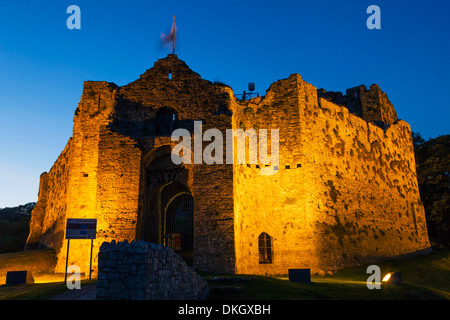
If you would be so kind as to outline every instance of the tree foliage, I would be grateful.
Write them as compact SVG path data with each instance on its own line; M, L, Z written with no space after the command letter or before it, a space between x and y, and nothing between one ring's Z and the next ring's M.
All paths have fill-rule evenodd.
M28 204L16 207L0 209L0 253L17 252L23 250L25 244L29 233L29 224L32 210L35 204L33 202Z
M413 133L413 139L416 158L417 175L421 199L424 205L430 241L433 245L446 248L450 248L450 179L449 175L450 169L450 135L440 136L436 138L425 141L419 133Z

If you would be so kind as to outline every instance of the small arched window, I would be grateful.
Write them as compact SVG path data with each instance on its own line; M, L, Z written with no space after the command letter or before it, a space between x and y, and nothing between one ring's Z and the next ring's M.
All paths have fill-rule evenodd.
M177 127L178 117L177 111L175 109L168 107L161 107L156 112L155 124L156 130L156 134L160 136L170 136Z
M259 264L271 264L273 255L272 248L272 238L266 233L264 232L259 235L258 239L259 259Z

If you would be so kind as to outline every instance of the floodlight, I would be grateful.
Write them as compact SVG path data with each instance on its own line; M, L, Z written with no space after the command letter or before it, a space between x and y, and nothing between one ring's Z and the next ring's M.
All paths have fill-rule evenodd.
M386 275L382 280L383 283L396 284L402 284L401 272L393 272L386 274Z

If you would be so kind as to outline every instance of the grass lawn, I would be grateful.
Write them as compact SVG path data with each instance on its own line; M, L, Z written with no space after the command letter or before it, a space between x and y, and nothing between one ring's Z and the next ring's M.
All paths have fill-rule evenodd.
M381 270L382 275L394 271L402 272L403 285L383 285L380 290L369 290L366 285L366 281L369 275L366 271L367 266L346 269L329 276L312 276L312 283L305 284L301 283L290 283L286 277L274 277L235 275L221 275L200 273L208 282L211 287L222 287L226 286L241 287L239 292L219 292L212 290L209 300L328 300L332 299L343 300L450 300L450 250L435 249L433 253L422 256L418 256L404 260L391 260L378 263ZM41 300L49 299L69 290L61 281L54 283L38 283L30 285L6 286L0 286L0 299L27 300ZM231 279L223 282L214 282L210 280L217 276L222 276ZM251 281L237 282L237 278L245 278L251 278ZM82 281L82 286L96 282Z
M387 272L398 271L402 273L402 285L382 285L380 290L375 289L371 290L367 289L366 280L370 274L366 273L367 266L362 267L348 268L329 276L313 276L310 283L290 283L287 277L246 276L253 280L242 282L235 282L231 281L218 283L210 282L210 286L236 286L241 287L241 292L212 292L210 296L211 300L232 299L249 299L292 300L300 299L311 300L315 299L362 300L435 300L450 299L450 251L436 249L433 253L426 255L413 257L405 260L391 260L378 263L383 277ZM244 275L229 275L230 278L242 278ZM203 275L208 280L215 275Z
M0 300L47 300L52 298L69 290L67 288L63 282L55 282L53 283L42 283L28 284L9 286L4 285L0 286Z

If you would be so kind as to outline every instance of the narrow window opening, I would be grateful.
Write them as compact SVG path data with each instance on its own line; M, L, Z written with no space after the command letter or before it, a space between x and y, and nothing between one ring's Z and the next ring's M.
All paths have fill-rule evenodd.
M177 127L178 119L177 111L172 108L168 107L163 107L157 110L155 120L156 134L160 136L170 136Z
M259 264L271 264L272 262L272 258L273 254L272 249L272 238L266 233L264 232L259 235L258 239L259 257Z

